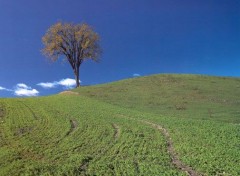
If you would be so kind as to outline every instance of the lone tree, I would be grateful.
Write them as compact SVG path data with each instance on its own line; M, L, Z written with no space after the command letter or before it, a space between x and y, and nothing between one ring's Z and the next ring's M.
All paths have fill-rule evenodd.
M89 25L85 24L77 24L75 25L71 23L63 23L59 22L49 28L45 35L43 36L42 41L45 47L42 51L50 60L55 61L59 59L62 55L69 62L73 70L75 76L76 82L76 87L80 87L79 76L79 70L80 66L85 60L89 59L97 62L101 53L101 49L99 43L99 35L95 32L93 30Z

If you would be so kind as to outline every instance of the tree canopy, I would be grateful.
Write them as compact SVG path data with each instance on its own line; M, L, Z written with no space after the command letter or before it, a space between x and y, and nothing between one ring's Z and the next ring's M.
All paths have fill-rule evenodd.
M42 41L45 47L42 51L50 60L55 61L59 59L62 55L69 62L74 72L76 80L76 87L80 87L79 76L79 70L80 66L83 62L85 60L89 59L97 62L101 53L101 48L99 44L99 36L89 25L85 24L81 24L63 23L59 22L49 28L44 36L43 35Z

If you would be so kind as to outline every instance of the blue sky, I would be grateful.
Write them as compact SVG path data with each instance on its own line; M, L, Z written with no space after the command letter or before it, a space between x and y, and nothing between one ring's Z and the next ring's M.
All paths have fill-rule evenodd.
M59 21L78 23L85 22L92 26L101 37L101 44L103 51L101 62L97 64L90 61L83 63L80 69L80 78L83 85L90 85L114 81L135 76L162 73L189 73L240 77L240 0L203 0L199 1L185 0L103 0L40 0L0 0L0 97L7 97L29 95L46 95L56 93L71 87L71 80L74 76L70 66L62 61L51 63L39 52L43 47L41 39L49 27ZM42 87L40 83L51 83L52 88Z

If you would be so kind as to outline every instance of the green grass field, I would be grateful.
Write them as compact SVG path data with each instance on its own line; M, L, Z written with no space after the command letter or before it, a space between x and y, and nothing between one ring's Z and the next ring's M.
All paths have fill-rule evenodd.
M32 98L18 98L0 99L0 175L95 175L154 175L192 175L179 168L177 162L181 162L181 167L193 170L198 175L240 175L240 79L235 78L215 77L192 75L152 75L152 76L129 79L102 85L83 87L74 90L77 94L68 93L44 97ZM173 153L169 151L169 139L172 143ZM168 132L169 138L164 130Z

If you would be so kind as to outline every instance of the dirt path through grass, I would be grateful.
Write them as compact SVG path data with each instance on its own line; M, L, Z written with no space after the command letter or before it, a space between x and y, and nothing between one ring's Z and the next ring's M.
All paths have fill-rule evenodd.
M181 162L178 155L176 153L174 149L172 140L167 129L158 124L145 120L140 120L133 118L120 114L119 115L119 116L133 120L135 120L148 125L152 126L153 128L158 130L161 131L165 138L167 142L167 150L170 156L172 161L171 161L174 166L179 169L185 172L187 175L192 176L201 176L203 175L199 173L194 170L189 166L188 166Z
M173 143L169 134L167 130L163 127L159 125L145 120L142 120L140 121L146 124L150 125L154 128L161 131L165 138L167 142L167 149L171 157L173 165L174 165L179 169L185 172L190 176L200 176L202 175L198 173L189 166L186 165L180 161L179 157L174 150Z
M120 127L113 123L112 126L114 129L115 130L114 135L114 139L117 140L119 138L120 134Z
M69 135L77 128L78 124L76 120L71 119L70 122L71 126L69 130L66 135L67 137Z

